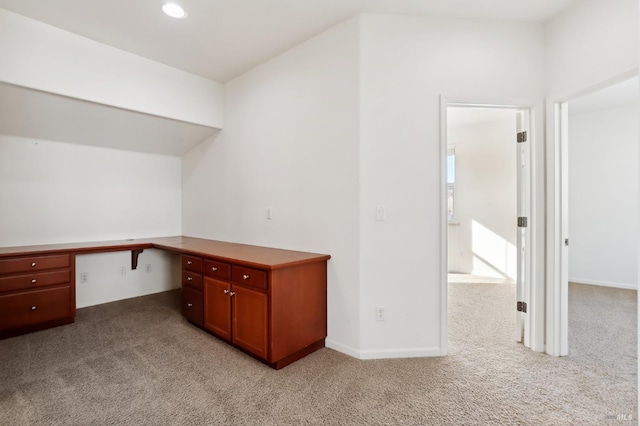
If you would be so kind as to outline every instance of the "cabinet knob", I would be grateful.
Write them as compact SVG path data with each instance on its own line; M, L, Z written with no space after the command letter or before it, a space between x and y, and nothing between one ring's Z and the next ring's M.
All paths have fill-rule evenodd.
M217 267L213 267L211 268L213 272L215 272L219 269Z
M31 282L31 283L35 283L38 281L36 279L32 279Z
M228 294L229 292L229 290L224 289L223 292L224 294Z
M231 291L229 294L231 297L235 295L235 292Z
M245 280L249 279L250 276L248 274L244 274L243 277L244 281Z
M193 279L193 278L189 276L188 278L187 276L187 280L189 281L192 281Z
M191 263L193 262L188 260L187 263L189 265L193 264Z
M194 305L192 303L188 303L187 305L188 307L192 307Z
M32 262L31 265L31 267L35 267L36 266L36 262Z
M36 306L32 306L31 309L33 311L34 311L38 308Z

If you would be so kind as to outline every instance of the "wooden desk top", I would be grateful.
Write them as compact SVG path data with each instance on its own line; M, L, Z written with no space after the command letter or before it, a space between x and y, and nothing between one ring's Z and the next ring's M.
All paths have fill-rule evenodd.
M188 254L232 262L265 269L276 269L297 264L311 263L330 259L331 255L295 251L256 246L181 236L142 239L93 242L12 247L0 247L0 258L25 255L42 255L56 253L86 254L117 251L140 250L154 248L182 254Z

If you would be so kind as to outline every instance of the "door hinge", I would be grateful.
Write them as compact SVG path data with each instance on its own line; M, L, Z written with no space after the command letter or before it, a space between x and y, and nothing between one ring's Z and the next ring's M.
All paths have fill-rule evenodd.
M569 240L567 237L564 241L565 246L569 246Z
M520 312L527 313L527 303L522 301L518 301L517 304L517 311Z
M518 143L527 142L527 133L528 132L525 131L517 133L517 141Z
M528 225L528 218L526 217L518 217L517 222L517 226L520 228L526 228Z

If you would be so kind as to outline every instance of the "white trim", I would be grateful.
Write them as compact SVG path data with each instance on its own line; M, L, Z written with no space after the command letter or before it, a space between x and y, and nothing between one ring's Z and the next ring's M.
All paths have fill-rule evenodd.
M558 356L568 355L568 276L562 266L567 254L566 248L563 243L564 238L568 238L568 224L563 224L562 219L566 212L567 206L563 206L562 171L563 151L567 149L562 145L567 138L566 128L567 122L562 123L563 115L566 121L567 111L562 106L571 100L634 77L638 75L638 66L605 80L597 82L573 93L552 97L547 101L546 122L546 144L547 154L546 163L547 173L546 180L547 226L546 235L547 247L546 290L546 352L551 355Z
M447 154L448 150L447 139L447 108L449 101L441 94L440 99L440 184L441 191L440 198L440 280L441 283L440 288L440 355L445 356L448 352L448 226L447 191Z
M516 109L529 110L531 138L530 159L530 215L529 219L530 233L530 258L531 263L529 281L532 285L531 290L531 307L529 311L529 343L532 350L540 352L545 351L545 280L545 267L543 259L545 259L545 205L544 201L545 177L542 167L544 163L544 128L545 106L543 100L536 101L526 100L487 100L452 98L440 95L440 160L441 174L440 221L441 225L440 240L441 316L441 345L442 355L446 355L448 326L447 311L447 294L448 290L447 275L447 237L448 229L446 195L447 107L452 106Z
M360 351L356 349L346 345L340 343L326 337L325 342L325 347L332 349L352 357L355 358L360 358Z
M638 290L638 285L635 283L621 283L606 281L591 280L587 279L579 278L572 278L570 277L568 282L581 285L591 285L607 287L614 288L634 290Z
M331 349L332 349L357 359L365 360L382 359L405 358L430 357L436 357L444 355L440 347L408 348L402 348L384 349L378 350L374 349L370 350L359 350L327 338L325 341L325 347Z
M429 357L436 357L441 356L442 353L441 348L435 347L426 347L424 348L402 348L378 350L364 350L360 352L360 359L364 360L383 359L406 358Z

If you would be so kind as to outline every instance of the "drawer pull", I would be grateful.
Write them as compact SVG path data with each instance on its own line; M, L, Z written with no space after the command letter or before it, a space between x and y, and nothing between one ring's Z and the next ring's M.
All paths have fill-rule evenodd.
M189 281L192 281L193 279L193 278L189 276L188 278L187 276L187 280Z
M31 282L31 283L35 283L38 281L36 279L32 279Z
M36 262L32 262L31 265L31 267L35 267L36 266Z
M235 292L231 291L229 294L231 297L235 295Z
M187 263L189 265L193 264L192 263L192 261L188 260Z
M34 311L38 308L36 306L32 306L31 309L33 311Z
M188 307L192 307L194 305L192 303L188 303L187 305Z
M247 274L244 274L243 277L244 280L246 280L250 278L251 277Z
M211 268L213 272L215 272L219 269L217 267L213 267Z

